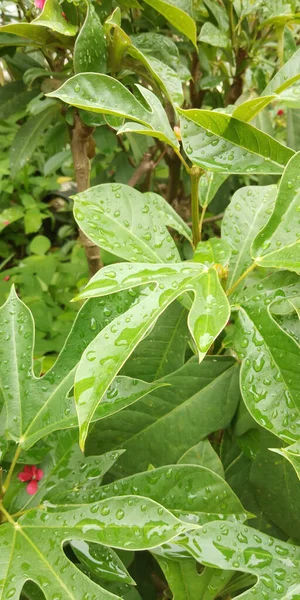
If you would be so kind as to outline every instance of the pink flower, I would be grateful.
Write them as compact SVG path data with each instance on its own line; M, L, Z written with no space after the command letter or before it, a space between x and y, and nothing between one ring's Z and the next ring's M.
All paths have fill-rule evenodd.
M38 9L43 10L46 0L34 0L34 3L35 5Z
M10 221L9 220L5 220L4 222L3 220L3 223L5 226L10 224Z
M38 484L37 482L41 480L44 476L44 472L40 469L39 469L34 465L25 465L23 471L19 473L18 478L21 482L29 482L27 486L26 485L26 490L29 495L33 495L37 492L38 488Z
M10 276L8 275L4 277L3 280L4 281L9 281L10 280Z

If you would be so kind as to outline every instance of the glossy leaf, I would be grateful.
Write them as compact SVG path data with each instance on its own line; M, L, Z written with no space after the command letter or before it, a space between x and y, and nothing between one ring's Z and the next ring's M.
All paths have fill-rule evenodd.
M230 259L231 253L231 248L229 244L226 240L215 238L211 238L205 242L199 242L195 250L193 260L200 263L204 264L208 266L220 265L225 268L227 267Z
M299 439L299 430L298 423L300 407L300 399L298 382L300 362L300 352L299 345L281 329L272 316L270 310L271 303L278 297L292 297L299 294L298 280L294 281L292 276L289 286L285 274L279 273L275 276L266 278L248 289L244 297L240 299L238 310L238 323L234 341L236 347L243 362L241 370L241 389L244 401L251 415L258 423L289 443Z
M199 186L199 196L200 206L204 207L208 206L213 199L219 189L224 182L228 176L219 173L211 172L204 172L200 179Z
M284 268L293 271L299 272L300 266L300 241L299 232L300 218L299 214L300 210L299 200L300 188L300 177L299 173L300 165L300 153L297 153L289 162L284 172L280 183L273 213L265 226L255 239L252 246L252 256L259 265L267 267Z
M74 370L85 348L103 327L112 319L130 306L132 299L131 295L116 296L112 299L106 298L105 305L100 301L87 302L79 313L65 345L54 366L42 377L36 378L33 373L32 359L34 330L31 312L18 298L12 288L9 299L1 309L1 361L0 370L5 404L1 418L3 429L9 438L19 442L26 449L42 437L58 429L77 426L77 422L73 397L68 395L74 384ZM102 418L127 406L152 389L153 385L126 378L120 378L109 388L99 411L94 415L95 419Z
M58 511L48 508L31 511L19 519L18 527L11 523L7 523L1 526L0 546L1 550L0 592L3 598L7 596L17 600L23 585L28 578L44 590L46 600L53 600L53 596L82 600L83 595L87 594L104 600L117 597L99 587L80 572L77 568L64 554L62 548L64 542L72 540L83 540L123 549L145 549L154 547L165 542L192 527L179 522L171 513L155 502L146 498L129 496L111 499L109 504L105 501L73 509ZM51 588L42 584L51 581Z
M111 471L116 477L124 476L147 469L150 463L156 466L176 463L186 451L213 432L228 426L235 412L239 398L239 367L231 357L206 357L200 366L195 357L178 370L159 381L170 384L138 402L135 407L95 424L90 433L87 443L88 452L101 453L120 448L127 450L118 460ZM164 450L162 455L161 448L162 439L164 443Z
M299 80L300 76L299 68L300 62L300 50L297 50L292 56L279 70L271 80L267 86L264 90L262 95L266 96L274 94L279 94L283 91L289 87L294 83Z
M103 26L91 2L87 2L87 11L85 20L77 38L74 49L74 69L75 73L87 72L106 73L106 45Z
M104 268L96 274L78 298L85 298L95 296L104 296L108 293L156 283L156 287L146 297L142 297L136 305L104 330L89 346L83 355L75 377L75 395L80 431L80 441L82 448L87 435L89 424L102 397L113 379L135 348L151 328L152 324L175 299L186 291L194 291L195 298L187 321L199 354L199 360L203 359L207 351L228 320L229 316L229 305L215 270L196 263L183 263L171 266L134 263L130 265L121 263L117 266Z
M16 175L27 163L37 147L42 141L42 137L45 130L51 122L54 116L56 110L56 106L50 106L37 115L29 118L18 130L11 146L10 155L10 162L13 175Z
M150 56L160 60L178 74L181 80L185 81L190 79L190 72L181 61L179 51L177 45L171 38L161 34L153 32L145 32L130 37L136 47L146 56L150 55Z
M157 321L154 327L144 340L143 339L139 345L126 362L121 372L124 375L137 377L152 382L165 376L180 368L184 364L186 349L189 337L189 332L187 324L187 310L175 301L164 312Z
M185 151L193 163L205 169L222 173L242 173L247 174L251 173L280 174L294 152L266 134L252 126L224 113L193 109L189 110L178 109L181 115L181 131L183 144Z
M272 95L259 97L248 100L238 105L234 110L232 114L235 119L238 119L246 122L250 122L262 110L271 102L276 99L276 95L274 94Z
M93 112L120 117L132 120L142 124L146 130L147 135L153 136L164 141L177 149L179 144L176 137L170 126L165 112L160 102L152 92L141 86L136 84L136 91L140 93L143 98L143 104L124 86L115 79L106 75L94 74L80 74L72 77L58 89L48 95L48 96L57 98L73 106Z
M79 194L74 197L74 215L80 227L88 237L101 247L126 260L137 262L179 262L180 258L177 248L165 225L181 228L179 232L190 233L188 228L167 202L156 194L142 194L130 186L119 184L102 184Z
M221 477L224 478L224 469L221 461L218 455L207 438L190 448L182 455L178 461L178 464L194 464L199 465L211 470L216 473Z
M191 533L180 541L190 552L194 558L204 564L226 570L236 570L255 575L258 579L257 583L249 590L240 595L234 597L247 600L254 597L253 590L257 600L263 600L267 597L271 600L277 600L281 598L297 598L298 575L300 562L300 551L296 546L278 540L251 528L226 522L214 522L206 525L197 533Z
M4 34L12 34L12 41L10 45L14 44L13 40L15 36L17 46L20 43L18 38L25 38L26 44L29 40L35 44L44 46L45 44L53 42L53 38L51 34L43 27L34 23L11 23L6 25L2 25L0 28L0 46L1 44L1 36Z
M149 5L160 13L179 31L185 35L191 40L195 47L197 47L196 36L196 26L195 22L189 14L192 8L189 0L143 0Z
M295 442L295 443L285 448L277 449L279 448L271 448L272 451L282 455L283 456L289 461L295 470L295 471L297 475L298 479L300 479L300 442Z
M105 547L100 544L88 543L82 540L72 540L71 545L72 549L76 556L89 570L92 574L101 577L107 581L119 581L133 585L135 582L129 574L118 555L110 548Z
M167 466L141 473L136 474L99 489L97 500L118 496L122 496L133 492L140 496L142 492L153 500L160 502L178 518L183 521L202 524L217 518L223 519L245 521L247 515L241 504L224 479L209 469L204 467L183 462L182 464Z
M221 227L222 239L231 245L232 249L232 254L229 265L229 271L227 285L229 289L248 267L252 264L253 260L250 253L251 245L257 234L264 226L267 222L273 209L277 193L277 188L274 184L270 186L249 186L241 188L235 192L228 207L225 212Z
M72 24L62 15L62 11L61 6L58 0L46 0L42 12L36 18L32 23L41 26L46 27L60 34L67 36L75 36L77 32L77 26Z

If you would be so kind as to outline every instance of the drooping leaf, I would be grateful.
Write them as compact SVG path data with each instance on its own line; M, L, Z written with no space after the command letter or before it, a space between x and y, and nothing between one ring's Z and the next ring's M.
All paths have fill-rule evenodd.
M190 15L192 8L190 0L143 0L149 5L160 13L179 31L185 35L191 40L195 47L197 47L196 36L196 23Z
M195 298L188 317L188 324L199 354L199 361L203 358L216 337L221 332L229 318L229 305L215 270L196 263L182 263L170 265L162 264L121 264L104 268L95 275L78 298L86 298L94 296L104 296L109 293L144 285L156 284L155 288L144 297L133 307L111 325L106 327L87 348L83 355L75 377L75 396L80 427L80 442L82 447L87 435L89 424L101 399L111 382L132 352L164 310L179 296L187 291L192 291Z
M62 547L66 541L83 540L123 549L145 549L157 546L173 538L180 533L192 528L192 526L180 522L168 511L159 504L149 499L135 496L129 496L120 498L112 498L109 503L105 501L79 507L74 509L65 507L62 511L44 507L44 510L33 510L19 519L17 528L12 522L1 525L0 549L1 549L0 593L3 598L8 597L18 600L24 582L29 579L42 588L47 600L52 600L55 595L63 599L81 600L86 595L102 600L120 598L106 591L90 580L65 556ZM46 582L47 586L42 585Z
M178 461L178 464L194 464L203 466L211 470L216 473L220 476L224 478L224 469L221 461L218 455L207 438L190 448L182 455Z
M77 38L74 49L74 69L75 73L87 72L106 73L106 45L104 31L103 27L92 3L88 1L87 4L87 11L85 20Z
M73 386L75 369L84 350L101 329L115 317L130 306L133 297L126 294L114 296L103 301L94 301L86 303L78 314L65 345L54 366L42 377L36 378L33 373L32 357L34 340L33 318L30 311L18 298L12 288L11 295L1 309L1 359L0 370L3 393L5 403L1 417L1 429L9 439L13 439L23 447L28 448L38 440L53 431L78 425L73 398L69 393ZM117 379L109 389L94 419L103 418L115 411L124 408L152 389L154 385L122 377Z
M12 172L14 176L26 165L36 148L42 141L42 137L46 128L51 122L57 109L56 106L52 105L35 116L29 118L19 129L16 134L12 143L10 153L10 160Z
M64 17L62 13L62 9L61 5L58 0L46 0L42 12L32 21L33 25L38 24L38 26L46 27L56 32L65 36L75 36L77 32L77 26L72 24Z
M229 265L229 271L227 284L228 290L247 268L251 265L253 261L250 253L251 245L257 234L264 226L270 217L274 204L277 193L277 188L274 184L270 186L249 186L241 188L235 192L228 207L225 212L221 227L222 237L232 248L232 253Z
M273 212L269 220L263 229L257 236L252 245L252 256L259 265L267 267L284 268L293 271L299 272L300 266L300 239L299 235L300 215L300 206L299 202L300 194L300 177L299 173L300 163L300 151L290 160L285 169L280 182L277 196Z
M87 452L100 453L119 448L127 449L110 472L117 476L124 476L147 469L149 464L156 466L176 463L186 451L213 432L228 426L236 409L239 398L239 366L229 357L206 357L199 366L195 357L180 369L159 381L169 384L169 386L156 391L140 401L135 406L121 414L110 417L104 421L95 424L87 441ZM161 448L164 441L162 454Z
M47 95L57 98L73 106L93 112L111 115L132 120L142 124L144 133L162 140L177 149L179 144L176 137L170 126L165 112L157 97L149 90L139 85L134 86L144 100L139 101L128 89L115 79L106 75L98 74L78 74L68 80L59 89Z
M179 541L186 547L195 559L206 565L227 570L236 570L255 575L258 579L257 583L249 590L236 597L248 600L254 596L253 591L257 600L262 600L268 596L269 600L277 600L281 598L297 598L299 581L300 552L298 547L278 540L249 527L239 524L235 525L230 522L218 522L208 523L197 533L190 533Z
M164 312L157 321L153 329L147 336L138 346L131 356L126 362L121 373L130 377L143 377L143 381L155 381L180 368L184 364L185 354L189 336L189 331L187 325L187 310L175 301Z
M227 114L205 110L192 109L188 110L178 109L181 115L181 132L183 144L185 151L193 163L206 169L220 173L242 173L247 174L252 173L281 174L285 166L294 153L291 149L284 146L266 134L247 123L241 121Z
M300 399L298 382L300 362L300 349L295 340L285 333L272 316L270 309L272 302L280 297L289 298L299 294L298 279L291 274L289 282L286 273L279 273L274 276L266 277L248 289L240 299L237 307L238 319L234 340L235 347L243 361L241 372L241 389L245 404L253 418L261 425L283 439L286 443L291 443L299 439L299 428L298 423L300 408Z
M167 230L166 225L170 225L176 228L177 224L181 232L189 233L189 229L166 201L156 194L143 194L131 187L123 184L111 184L107 183L94 187L74 197L74 215L80 227L88 237L101 247L126 260L137 262L179 262L180 258L175 242Z

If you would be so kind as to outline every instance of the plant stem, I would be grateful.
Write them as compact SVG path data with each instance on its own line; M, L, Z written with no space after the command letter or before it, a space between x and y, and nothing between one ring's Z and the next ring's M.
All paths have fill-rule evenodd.
M7 521L13 524L15 523L11 516L9 514L4 507L1 501L0 504L0 513L2 513Z
M248 274L252 272L257 266L257 265L254 261L250 266L237 280L226 292L227 296L231 295L233 292L238 286L242 280L248 276Z
M189 167L189 166L182 155L179 150L174 148L174 151L175 153L178 157L184 166L187 172L187 173L191 175L191 174L193 167Z
M191 185L191 204L192 222L193 244L195 248L201 239L199 223L200 222L199 211L199 182L202 172L202 170L198 167L194 166L190 169Z
M199 230L200 242L202 238L202 231L204 220L205 212L206 214L207 205L204 205L201 212L199 224Z
M21 446L18 446L8 472L2 488L3 495L5 494L9 487L13 473L19 457L22 449Z
M278 27L276 31L278 47L278 51L279 63L280 67L283 67L284 65L284 27Z

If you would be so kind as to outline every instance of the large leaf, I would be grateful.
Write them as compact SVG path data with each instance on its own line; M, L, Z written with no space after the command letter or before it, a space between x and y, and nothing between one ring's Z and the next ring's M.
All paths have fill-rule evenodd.
M174 241L167 229L167 225L177 228L186 235L190 235L189 229L172 208L164 199L155 194L143 194L131 187L123 184L111 184L107 183L94 187L74 197L74 215L80 227L89 238L101 247L126 260L137 262L180 262L180 256Z
M176 137L170 126L165 112L161 104L154 94L149 90L139 85L134 86L140 94L143 101L139 101L128 89L115 79L106 75L96 74L78 74L68 80L59 89L47 95L61 99L68 104L93 112L125 118L142 124L141 132L162 140L177 149L179 144Z
M187 325L187 310L175 301L164 312L157 321L154 328L142 342L138 346L131 356L126 362L122 370L122 374L139 378L143 377L144 381L154 381L161 378L178 369L184 364L186 348L189 336L189 331Z
M299 174L300 164L300 151L288 163L281 179L273 213L265 226L255 239L252 246L252 256L259 265L267 267L284 268L293 271L299 272L300 268L300 238L299 234L300 214L300 206L299 202L300 196L300 178Z
M74 49L74 69L75 73L87 72L93 72L106 73L106 45L103 26L91 2L88 1L86 18L77 38Z
M253 261L250 252L252 243L257 234L264 226L267 222L272 211L277 193L277 188L274 184L270 186L250 186L244 187L235 192L232 198L229 206L226 210L222 223L222 239L226 240L232 247L232 254L229 265L229 271L227 283L229 289Z
M104 296L109 293L156 283L156 287L145 297L141 297L140 301L111 325L106 327L89 346L84 353L77 371L75 381L75 394L80 431L81 446L83 446L87 435L89 424L102 397L115 376L138 344L148 332L155 321L169 305L173 301L184 292L193 291L194 299L188 318L188 325L197 347L200 360L204 357L208 349L225 325L229 317L229 305L215 270L196 263L183 263L171 265L161 264L149 264L145 265L137 263L129 264L121 264L104 268L95 275L78 298L86 298L94 296Z
M191 2L188 0L143 0L149 5L159 12L179 31L185 35L191 40L195 47L197 47L196 35L197 35L195 22L189 14L192 9Z
M193 163L205 169L222 173L242 173L247 174L251 173L280 174L287 163L294 153L292 150L282 145L273 138L252 126L224 113L193 109L189 110L178 109L181 115L181 131L183 144L185 151Z
M77 32L77 26L72 24L63 16L62 11L61 5L58 0L46 0L42 11L35 20L31 23L46 27L60 34L67 36L75 36Z
M17 527L13 521L0 526L0 537L1 560L0 569L0 597L17 600L25 581L29 579L36 583L44 592L46 600L51 600L55 597L62 599L82 600L84 596L101 600L117 598L98 586L81 573L79 569L65 556L62 547L65 542L71 540L83 540L123 549L143 549L152 548L173 538L178 534L192 527L180 522L168 511L154 501L136 496L128 496L120 498L112 498L109 503L105 501L79 507L74 509L65 507L61 512L48 508L41 510L33 510L19 519Z
M129 494L144 495L153 500L160 503L182 521L191 522L202 524L217 518L243 522L248 517L240 502L223 478L207 468L197 465L182 464L160 467L160 468L136 474L97 489L95 499L102 500L117 496L125 496ZM88 494L85 501L89 501Z
M20 127L15 136L11 146L10 157L12 172L15 175L26 165L36 148L42 141L43 134L48 125L50 124L57 109L55 106L50 106L38 114L30 118Z
M254 596L258 600L276 600L290 598L296 600L299 593L299 581L300 551L298 547L278 540L251 528L239 524L235 525L229 522L214 522L206 525L197 533L192 533L185 537L181 542L190 552L195 559L206 565L227 570L236 570L255 575L258 579L257 583L250 589L235 598L243 598L243 600L251 600Z
M104 306L101 300L86 303L79 313L63 349L54 366L42 377L36 378L33 373L32 359L34 340L33 318L30 311L18 298L12 288L10 296L1 310L1 361L0 366L1 384L5 403L1 420L1 431L25 448L29 447L42 437L57 429L77 426L77 421L73 397L68 395L74 383L74 372L83 351L100 330L116 316L129 307L133 299L130 295L116 296L107 299ZM94 418L103 418L115 411L124 408L152 389L153 385L126 378L119 378L108 390L102 404Z
M243 361L241 372L241 389L246 406L253 417L258 423L289 443L299 439L299 428L298 423L300 408L300 393L298 384L300 363L300 351L299 346L292 337L285 333L274 319L270 310L273 301L279 297L291 298L299 293L298 279L291 274L289 283L286 273L279 273L274 276L268 277L249 288L239 303L238 310L238 322L235 335L234 343Z
M156 466L176 463L186 451L213 432L228 426L234 414L239 398L239 371L238 366L231 357L206 357L199 366L195 357L177 371L159 381L169 384L169 386L156 391L138 402L135 406L119 415L112 416L102 422L96 423L93 427L87 442L87 451L93 453L101 453L114 449L126 449L126 451L118 460L111 471L117 476L123 476L147 469L150 463Z
M11 23L0 27L0 46L1 44L1 36L4 34L11 34L11 41L10 45L14 45L15 42L17 45L21 44L20 38L25 38L25 43L27 44L29 40L35 44L44 46L52 42L53 44L53 37L50 32L40 25L33 24L29 23ZM13 41L15 37L16 42Z

